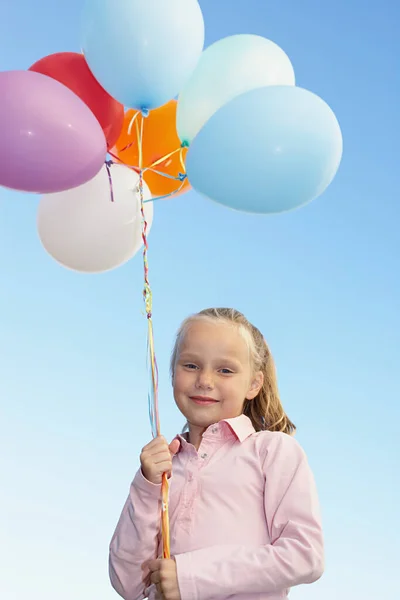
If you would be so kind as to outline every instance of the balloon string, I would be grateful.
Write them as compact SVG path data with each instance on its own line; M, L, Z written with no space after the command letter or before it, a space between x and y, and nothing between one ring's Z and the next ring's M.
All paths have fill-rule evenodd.
M143 225L142 236L144 246L143 253L144 277L144 286L143 293L148 325L148 351L147 356L150 363L151 371L151 383L149 397L149 413L153 437L160 435L160 425L158 405L158 370L154 346L154 336L152 318L152 293L149 281L147 228L148 226L144 210L143 160L143 141L144 117L142 113L140 129L137 120L135 120L139 151L139 183L140 205ZM168 500L169 494L169 485L166 472L162 477L161 502L162 502L161 521L161 528L163 547L163 554L164 558L170 558L170 541L169 518Z
M179 186L176 189L169 193L164 195L153 197L147 200L144 200L144 203L156 201L172 197L173 196L181 191L185 184L187 177L186 173L179 173L178 176L175 176L167 174L152 168L147 168L142 171L149 170L159 175L172 180L181 182ZM122 163L126 167L130 168L139 174L140 170L137 166L129 165L125 163ZM107 161L111 164L121 164L121 162L113 153L109 151L110 156L111 156L119 162ZM184 169L184 163L183 165L183 171Z
M184 149L180 147L162 157L156 160L143 170L145 171L154 167L160 164L170 158L174 155Z
M179 173L178 177L163 173L152 169L155 173L170 179L181 182L179 186L173 191L167 194L159 196L152 197L148 200L144 200L144 203L152 202L169 198L180 192L184 186L187 175L185 174ZM111 197L111 201L114 201L114 197L112 185L111 174L109 167L113 164L120 164L112 162L111 160L106 162L106 165L109 176ZM127 167L132 169L139 174L139 169L123 163ZM110 155L114 157L113 153L109 152Z
M152 163L146 167L142 168L143 174L147 171L151 171L161 176L176 180L183 181L186 171L184 160L184 150L187 146L187 143L182 143L182 145L174 150L157 159ZM178 174L178 178L157 170L154 168L178 153L179 151L179 156L182 172ZM129 124L127 132L128 136L132 135L133 126L135 125L136 133L136 140L134 139L119 151L121 153L129 149L137 142L139 153L143 154L143 149L142 140L139 141L140 134L137 117L142 111L137 111L133 116ZM110 151L109 154L115 159L136 171L139 172L140 168L134 165L129 165L123 161L117 156ZM176 190L170 194L160 197L161 198L165 198L176 193L182 189L183 185L181 185L178 190ZM143 110L142 112L142 121L143 119ZM139 164L140 162L140 156L139 158Z
M160 164L172 156L179 152L180 153L179 157L182 170L184 174L186 170L184 162L183 152L186 147L182 146L154 161L150 166L143 168L143 172L150 171L165 177L173 179L180 179L180 176L176 177L160 171L153 168ZM139 167L135 165L128 164L120 159L119 157L109 150L108 152L112 158L130 168L138 172L139 172ZM122 152L127 148L124 148L119 151Z
M157 170L152 167L144 167L143 172L147 171L151 171L154 173L166 178L177 181L182 181L188 177L185 172L177 174L178 176L171 175ZM116 161L115 164L121 164L133 170L139 174L139 166L135 165L128 164L122 161L119 157L109 150L108 152L112 158ZM182 157L181 162L182 170L185 171L185 166ZM109 162L114 162L113 160ZM173 194L177 192L172 192ZM151 201L155 200L153 198Z
M133 170L138 174L139 174L139 167L135 165L131 165L124 162L116 155L112 152L113 151L108 150L108 154L114 159L116 165L117 164L121 164Z
M110 196L111 202L114 202L114 194L112 178L111 171L110 166L111 168L112 161L106 161L105 164L108 176L109 182L110 192Z
M140 113L140 111L137 111L134 115L130 122L127 133L129 134L127 135L131 135L132 131L133 125L136 121L137 118Z
M169 198L180 192L184 185L184 180L179 187L171 193L160 196L150 198L149 200L145 200L144 202L145 204L148 202L152 202Z
M128 127L128 131L127 132L129 136L132 134L132 130L133 126L136 121L137 118L140 113L140 111L137 111L132 118ZM135 140L131 141L133 142L128 143L125 147L121 149L121 153L122 152L127 150L135 144Z
M182 170L182 174L183 172L186 176L186 168L184 160L184 156L183 155L185 146L182 145L179 150L180 150L180 154L179 159L180 157L180 162Z

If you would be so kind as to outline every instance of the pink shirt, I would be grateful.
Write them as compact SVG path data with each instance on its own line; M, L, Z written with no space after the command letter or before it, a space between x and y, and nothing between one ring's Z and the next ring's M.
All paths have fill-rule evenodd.
M324 566L323 540L318 499L313 476L303 450L294 438L286 434L266 431L256 433L249 418L243 415L211 426L204 433L199 452L180 435L181 449L173 459L173 473L170 482L170 508L171 554L175 556L182 600L275 600L286 598L290 587L315 581L322 575ZM154 586L149 587L149 571L141 569L144 562L162 555L160 537L160 486L148 482L139 470L130 486L130 492L111 542L109 563L111 584L125 600L157 599L157 593Z

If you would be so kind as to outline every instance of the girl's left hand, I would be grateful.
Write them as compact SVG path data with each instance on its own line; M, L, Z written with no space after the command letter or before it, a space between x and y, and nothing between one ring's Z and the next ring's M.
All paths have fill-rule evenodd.
M148 565L151 575L150 577L151 583L155 584L158 592L163 600L181 600L181 598L178 581L176 563L172 557L171 559L158 559L149 561Z

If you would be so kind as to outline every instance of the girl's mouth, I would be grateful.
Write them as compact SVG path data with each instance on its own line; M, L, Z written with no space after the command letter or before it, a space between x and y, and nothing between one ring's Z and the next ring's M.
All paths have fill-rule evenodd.
M198 396L190 397L190 399L194 402L199 405L203 405L204 406L214 404L218 402L218 401L212 398L208 397Z

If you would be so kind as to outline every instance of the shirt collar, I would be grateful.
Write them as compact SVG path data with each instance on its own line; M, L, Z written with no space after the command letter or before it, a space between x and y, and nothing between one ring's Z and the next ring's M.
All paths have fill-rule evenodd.
M251 435L255 433L254 427L250 418L243 414L238 417L222 421L222 423L226 423L230 428L237 438L241 443Z
M243 414L234 418L221 420L220 422L209 426L203 435L203 438L215 438L217 437L225 439L230 438L233 436L241 443L256 431L255 430L250 418ZM182 434L175 437L181 442L181 447L188 446L186 435Z

